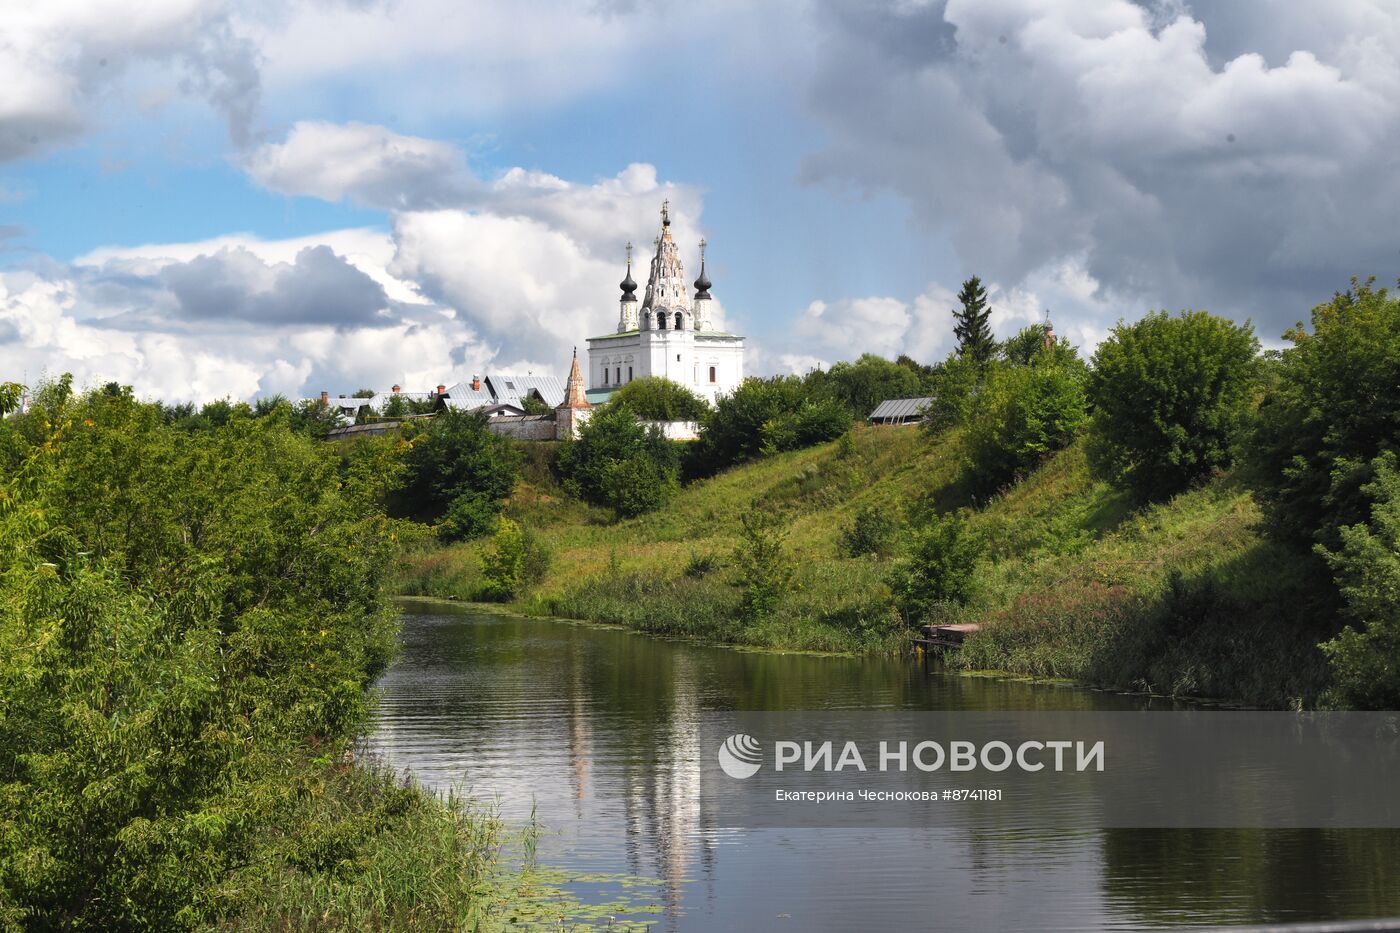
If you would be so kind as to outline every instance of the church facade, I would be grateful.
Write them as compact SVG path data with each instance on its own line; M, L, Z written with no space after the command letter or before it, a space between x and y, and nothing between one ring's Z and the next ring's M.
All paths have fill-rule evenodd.
M704 259L705 241L701 241L701 266L692 297L686 282L678 247L671 234L668 202L662 204L660 236L656 240L647 284L640 304L636 295L638 286L631 275L631 248L628 244L627 275L621 283L620 315L615 333L588 338L589 396L599 397L640 377L663 377L684 386L712 404L721 396L733 391L744 379L744 337L717 331L712 318L712 299Z

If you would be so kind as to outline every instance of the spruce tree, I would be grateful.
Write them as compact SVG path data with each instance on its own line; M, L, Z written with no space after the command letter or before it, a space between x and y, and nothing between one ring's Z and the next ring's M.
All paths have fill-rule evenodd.
M996 347L989 324L990 309L987 305L986 291L976 275L964 282L958 297L962 307L953 311L955 322L955 334L958 340L957 351L960 357L980 365L985 364L994 354Z

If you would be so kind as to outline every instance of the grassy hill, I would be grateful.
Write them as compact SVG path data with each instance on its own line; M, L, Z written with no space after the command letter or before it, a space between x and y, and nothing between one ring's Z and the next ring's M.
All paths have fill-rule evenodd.
M1081 443L1054 456L1038 471L968 517L988 545L988 559L977 569L972 602L949 613L945 620L984 623L952 662L963 667L1078 680L1115 688L1230 699L1270 706L1311 705L1324 682L1327 667L1315 644L1332 634L1335 612L1312 594L1330 592L1312 578L1313 566L1260 537L1251 496L1228 474L1160 506L1136 512L1120 493L1091 478ZM833 651L890 651L907 649L912 629L891 609L888 559L842 557L839 537L862 506L874 505L900 517L970 507L956 433L936 440L914 429L858 426L847 439L750 463L688 487L663 511L622 523L563 494L550 474L551 445L530 445L523 477L506 511L552 551L550 570L514 607L522 611L617 623L655 633L782 649ZM772 616L750 626L739 621L739 596L725 563L739 541L739 517L755 505L783 516L796 573L792 587ZM476 599L480 590L480 556L487 542L468 542L409 554L400 569L399 588L405 593Z

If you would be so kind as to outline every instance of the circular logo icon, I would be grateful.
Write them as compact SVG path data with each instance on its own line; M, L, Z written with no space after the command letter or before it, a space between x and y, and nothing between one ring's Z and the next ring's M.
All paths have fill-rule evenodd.
M752 776L760 769L762 757L760 743L748 734L738 733L728 737L720 748L717 755L720 766L727 776L737 779L746 779Z

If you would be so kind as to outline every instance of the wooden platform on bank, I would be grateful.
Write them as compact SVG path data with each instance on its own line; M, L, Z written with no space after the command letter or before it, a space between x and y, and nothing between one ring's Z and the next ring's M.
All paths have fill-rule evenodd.
M916 639L916 643L928 648L954 648L960 646L968 635L976 632L981 628L979 623L965 623L963 624L937 625L927 625L922 628L922 637Z

